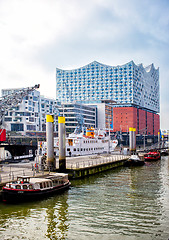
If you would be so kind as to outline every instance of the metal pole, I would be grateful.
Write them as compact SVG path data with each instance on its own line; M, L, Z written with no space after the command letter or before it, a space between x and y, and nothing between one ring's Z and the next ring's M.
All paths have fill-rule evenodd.
M129 128L129 140L130 152L132 153L136 151L136 128Z
M129 130L129 148L131 154L133 150L133 128L130 127Z
M136 149L136 128L133 128L133 150L135 153Z
M53 115L46 115L46 131L47 147L47 165L48 169L54 170L55 169L55 165L54 150L54 124L53 126L54 119Z
M158 132L158 148L160 148L160 132Z
M61 172L65 172L66 168L66 142L65 125L65 117L58 117L59 133L59 171Z

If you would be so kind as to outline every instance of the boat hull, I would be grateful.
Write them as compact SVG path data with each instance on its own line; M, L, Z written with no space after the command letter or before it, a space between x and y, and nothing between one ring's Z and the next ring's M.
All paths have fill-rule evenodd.
M2 194L2 198L3 202L8 203L16 203L32 201L39 200L53 195L64 191L68 189L70 186L71 185L70 182L66 183L66 184L55 187L51 188L53 189L49 189L39 190L41 189L33 190L25 190L15 189L3 188Z
M124 165L129 167L130 166L142 166L146 163L142 160L136 160L130 159L126 161Z
M161 159L161 155L158 153L159 154L153 153L149 153L145 155L144 156L144 160L147 161L156 161Z

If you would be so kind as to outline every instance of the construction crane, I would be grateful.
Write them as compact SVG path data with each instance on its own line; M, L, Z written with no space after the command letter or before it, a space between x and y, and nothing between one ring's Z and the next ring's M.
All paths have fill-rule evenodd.
M31 92L40 87L40 84L36 84L35 86L31 87L24 88L20 89L16 89L15 91L8 95L2 96L0 99L0 127L3 123L4 117L6 112L11 109L15 107L20 103L22 102L23 98L29 94Z

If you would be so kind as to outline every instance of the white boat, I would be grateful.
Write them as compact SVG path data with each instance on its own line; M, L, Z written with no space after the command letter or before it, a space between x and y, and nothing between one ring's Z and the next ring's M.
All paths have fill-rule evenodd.
M103 130L96 130L93 128L91 128L86 130L85 134L82 132L78 134L74 133L68 135L70 136L66 138L66 156L77 156L95 154L109 153L113 152L116 147L118 144L118 140L111 140L109 136L106 136L106 132ZM39 155L45 155L47 151L47 146L46 142L39 142L38 145L38 151ZM54 151L56 156L60 155L59 154L59 140L58 138L54 138Z

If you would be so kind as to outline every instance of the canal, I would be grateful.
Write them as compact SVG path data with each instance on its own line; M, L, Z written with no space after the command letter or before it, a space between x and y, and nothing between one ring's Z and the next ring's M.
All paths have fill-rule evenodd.
M49 239L53 240L56 239L81 240L86 239L123 240L148 239L157 240L169 240L169 157L162 157L161 161L147 163L143 166L130 168L120 168L113 170L87 178L79 180L73 180L71 189L61 195L55 196L45 200L17 205L6 205L0 202L0 239L7 240L14 239L38 240Z

